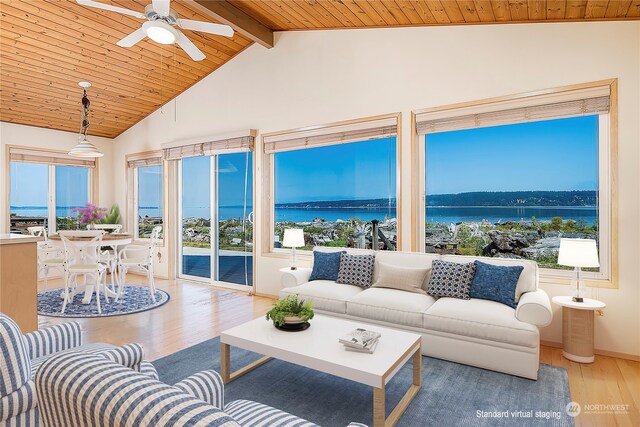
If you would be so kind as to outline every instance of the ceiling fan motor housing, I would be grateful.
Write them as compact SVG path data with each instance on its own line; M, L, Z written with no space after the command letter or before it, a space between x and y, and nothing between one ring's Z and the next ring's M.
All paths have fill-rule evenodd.
M152 21L159 20L163 20L168 23L172 25L177 24L178 20L178 16L176 12L171 8L168 16L163 16L159 14L153 9L153 5L150 4L145 7L145 15L148 19Z

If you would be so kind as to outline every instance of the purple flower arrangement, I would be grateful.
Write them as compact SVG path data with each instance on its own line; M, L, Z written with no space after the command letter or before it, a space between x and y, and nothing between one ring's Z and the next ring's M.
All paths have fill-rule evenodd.
M81 224L85 225L89 224L93 224L100 220L104 219L108 209L98 207L90 203L89 203L83 208L74 208L71 212L78 212L78 218Z

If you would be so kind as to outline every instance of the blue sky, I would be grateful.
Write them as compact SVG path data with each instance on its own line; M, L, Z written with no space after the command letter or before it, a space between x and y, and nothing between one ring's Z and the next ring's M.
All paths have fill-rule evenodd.
M244 188L246 153L235 153L218 155L218 198L220 206L242 206L244 199ZM183 160L183 209L209 207L210 176L210 162L209 157L191 157ZM249 153L249 166L247 204L252 205L252 181L253 177L252 154Z
M17 162L12 162L10 174L11 184L10 192L11 196L10 206L47 206L48 192L48 165ZM74 166L56 166L56 206L75 207L84 206L88 200L88 172L86 168Z
M427 166L426 181L427 194L445 194L478 191L574 190L596 190L598 173L598 116L580 117L466 130L427 135L426 150Z
M396 189L396 148L395 137L377 140L328 146L310 149L277 153L275 157L275 195L276 203L287 203L303 201L334 200L365 199L395 197Z
M426 138L427 171L426 176L427 194L440 194L476 191L581 190L597 190L598 116L572 118L434 134ZM276 171L275 187L276 203L325 200L362 199L395 197L396 181L396 157L395 138L383 139L279 153L275 155ZM11 206L46 206L48 174L46 164L11 163ZM219 155L219 206L242 206L243 200L245 153ZM194 157L183 160L183 181L185 185L183 204L184 208L209 206L209 180L210 170L208 157ZM57 166L57 206L82 206L87 202L87 169L68 166ZM140 206L160 206L160 174L148 174L141 181ZM253 180L251 160L249 166L249 183ZM252 199L250 183L248 202Z

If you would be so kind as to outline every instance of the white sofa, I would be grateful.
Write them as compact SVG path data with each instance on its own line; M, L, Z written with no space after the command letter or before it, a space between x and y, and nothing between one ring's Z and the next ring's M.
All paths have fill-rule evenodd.
M429 267L434 259L462 263L472 262L477 259L493 265L520 265L524 267L517 284L515 309L497 302L479 299L434 298L428 295L387 288L362 288L324 280L309 281L311 269L302 269L285 273L280 297L292 294L313 300L315 312L359 320L405 330L413 331L422 335L422 351L424 355L533 379L537 379L539 363L539 350L540 344L538 327L549 325L552 319L552 312L548 295L538 287L538 268L535 262L523 260L400 252L377 251L375 260L373 282L378 278L380 263L409 267ZM348 250L349 254L374 253L369 251ZM428 275L422 287L426 290L429 279ZM327 248L315 248L324 251L332 250Z

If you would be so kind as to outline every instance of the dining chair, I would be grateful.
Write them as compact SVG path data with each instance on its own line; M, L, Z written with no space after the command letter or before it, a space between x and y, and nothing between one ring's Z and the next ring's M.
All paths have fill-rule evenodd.
M105 233L104 230L60 231L59 234L63 243L66 267L65 282L64 287L62 313L65 312L67 304L71 303L78 287L77 276L84 275L84 285L87 286L87 278L91 277L95 278L95 287L96 301L98 312L102 314L100 299L100 288L102 287L105 300L108 304L109 300L106 291L106 269L104 265L99 262L100 256L100 249L102 242L102 237Z
M26 229L33 236L40 237L44 237L44 241L37 242L37 258L38 276L42 274L44 290L47 290L48 284L48 278L50 270L54 269L59 271L64 277L65 261L61 250L53 246L49 241L47 228L43 226L33 226Z
M162 231L162 226L155 226L152 231L151 236L147 244L134 244L126 246L118 255L118 271L120 275L119 286L119 298L122 298L124 294L124 287L126 274L130 268L138 268L146 272L147 279L150 291L152 301L155 302L155 287L153 271L153 258L160 240L160 235Z
M89 228L89 229L98 230L103 230L108 232L119 233L122 231L123 226L120 224L91 224Z

